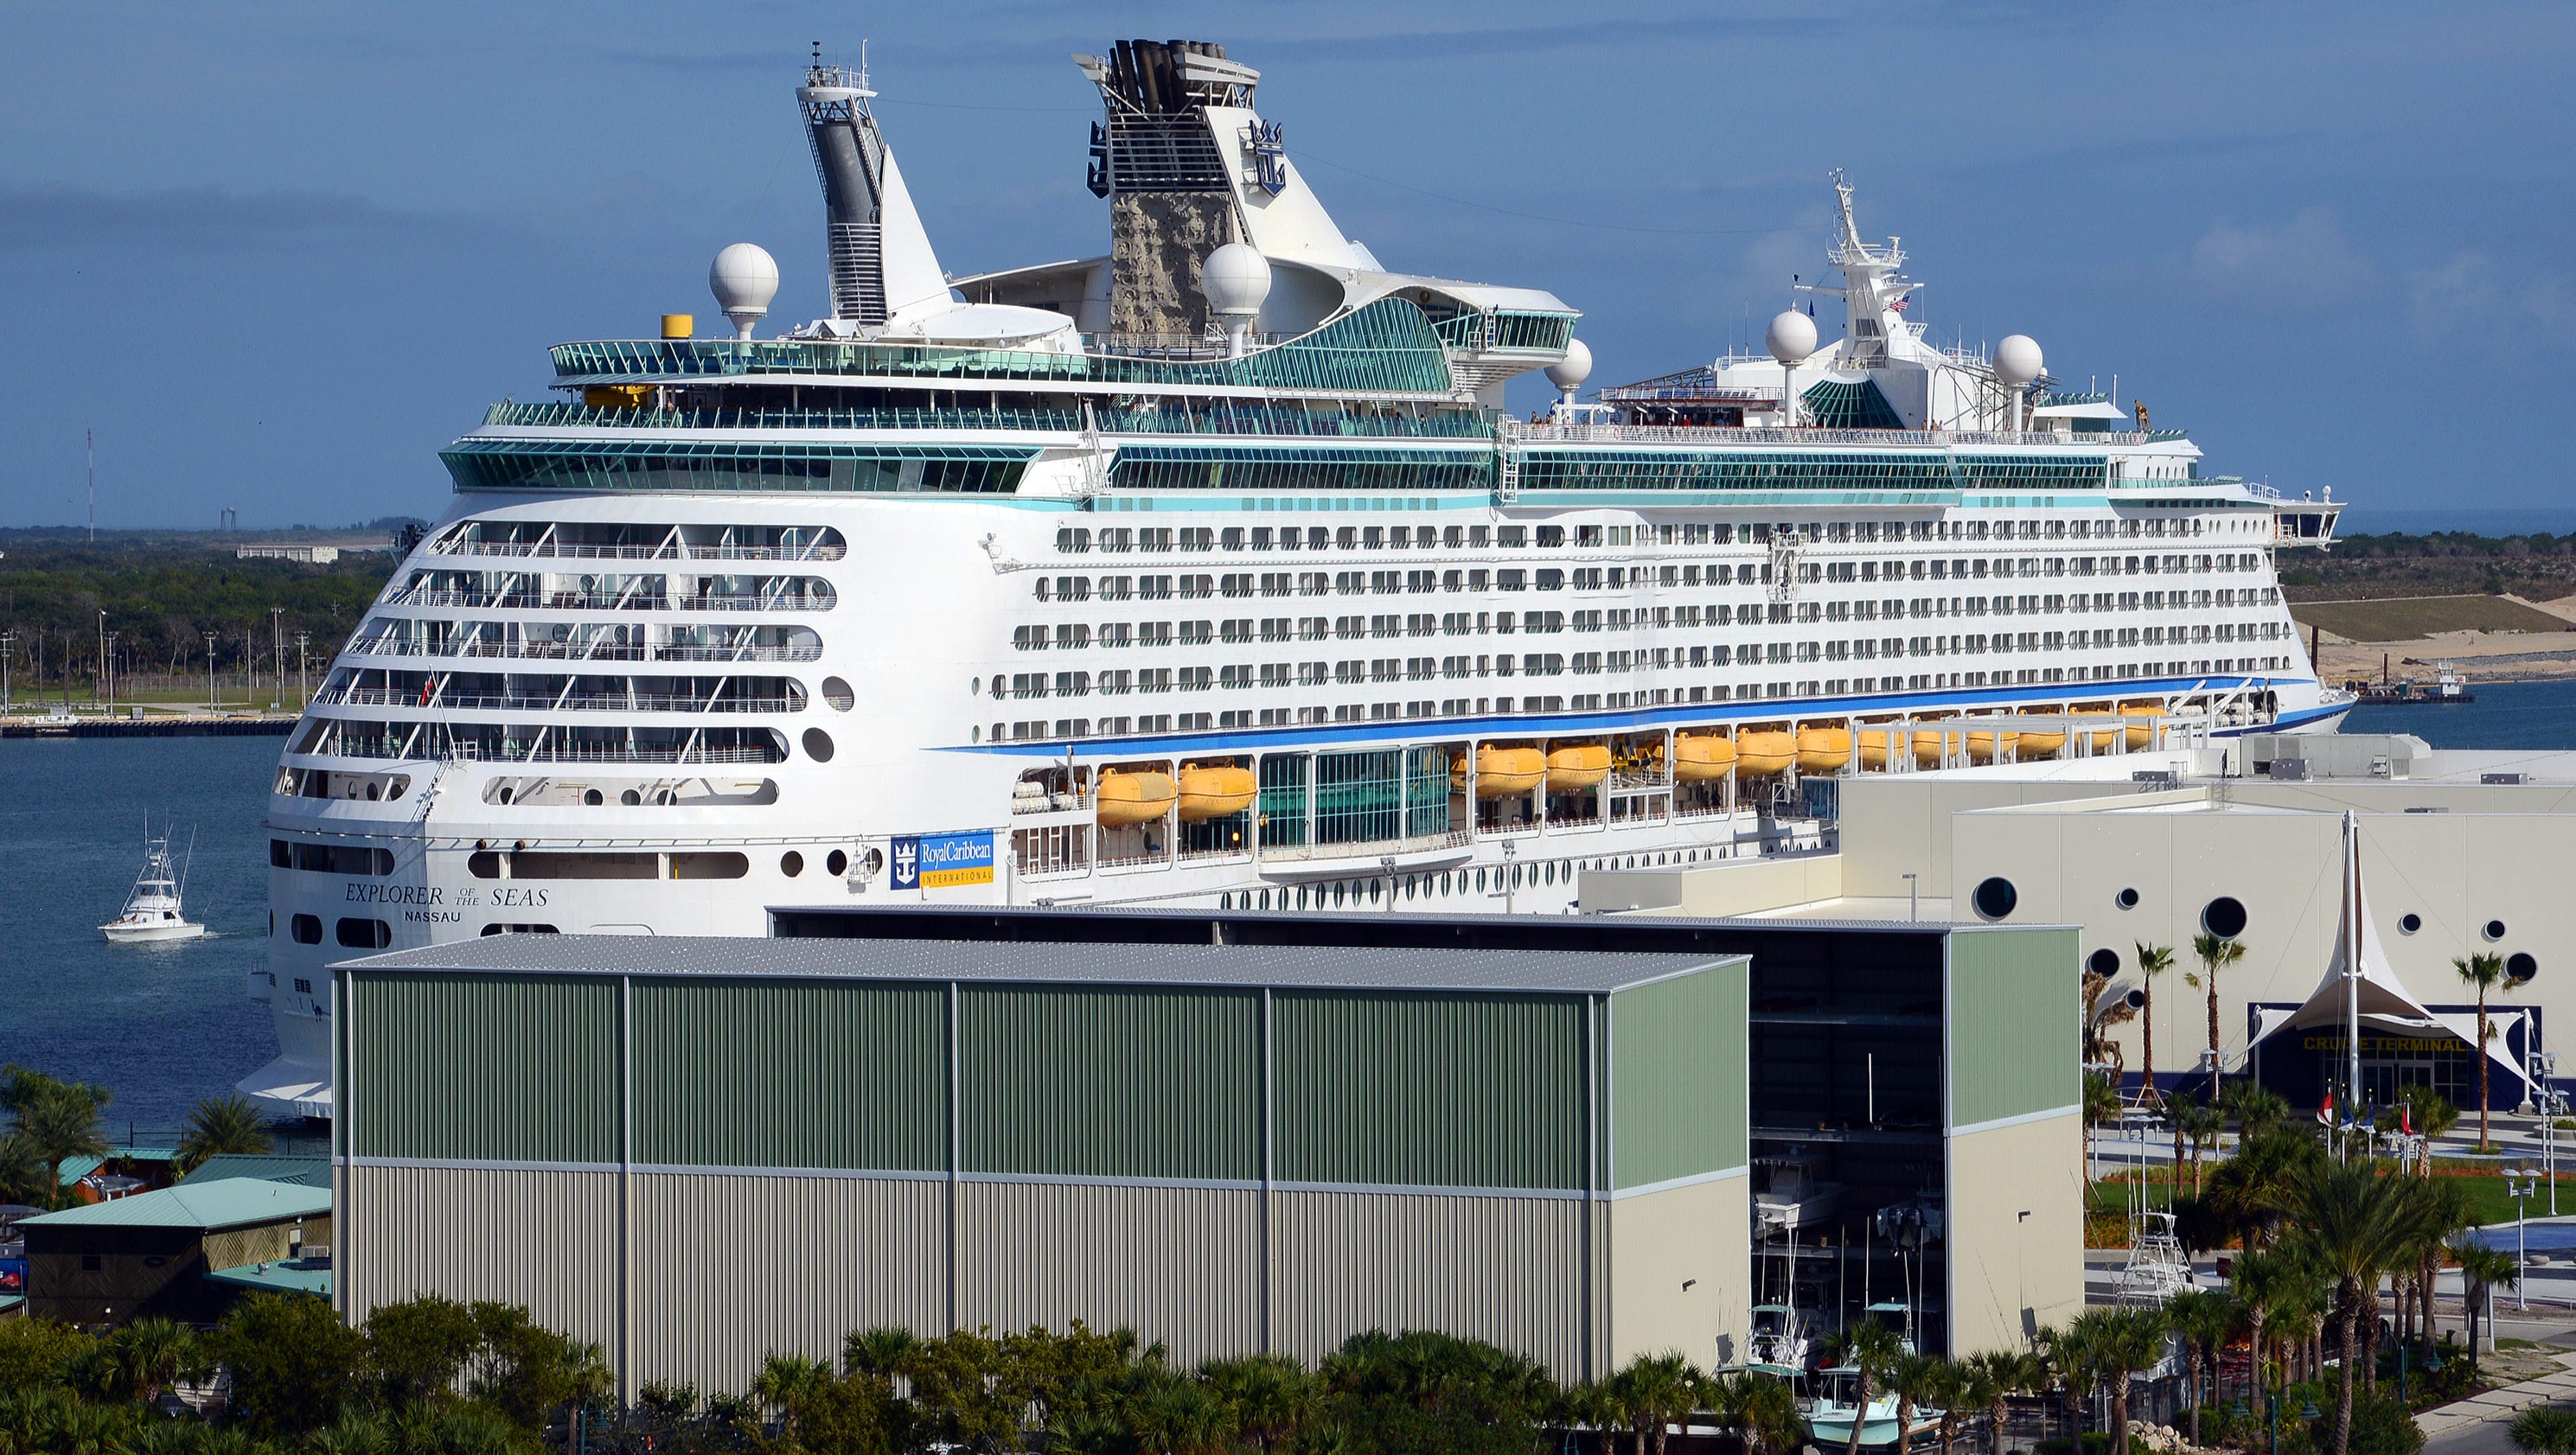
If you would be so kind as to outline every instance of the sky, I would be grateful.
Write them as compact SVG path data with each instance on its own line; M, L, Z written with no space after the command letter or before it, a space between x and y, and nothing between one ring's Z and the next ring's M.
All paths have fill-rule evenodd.
M2566 262L2511 254L2576 235L2575 6L2300 3L1813 5L1786 3L1559 4L1328 0L1297 3L583 4L0 4L0 272L9 346L0 353L0 527L82 521L85 429L94 430L100 526L325 525L446 509L450 487L435 454L500 397L548 398L548 343L652 335L666 310L716 324L705 268L724 243L758 241L782 263L773 325L823 313L821 202L791 94L811 42L848 61L866 39L882 119L945 267L955 274L1103 251L1107 210L1082 184L1094 93L1067 57L1127 37L1214 39L1263 73L1258 103L1341 226L1393 269L1549 289L1581 309L1597 386L1657 375L1745 344L1824 264L1835 167L1857 184L1864 235L1901 235L1933 334L1973 344L2028 332L2059 379L2146 400L2157 428L2187 428L2209 456L2203 468L2356 502L2345 528L2471 512L2559 511L2576 530L2565 442L2576 283ZM1525 412L1546 392L1533 376L1511 398Z

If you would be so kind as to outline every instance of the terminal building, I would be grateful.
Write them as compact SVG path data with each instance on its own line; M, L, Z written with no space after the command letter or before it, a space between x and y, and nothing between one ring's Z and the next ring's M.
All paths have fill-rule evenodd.
M526 1301L540 1320L601 1343L627 1392L652 1379L738 1389L769 1351L831 1356L850 1329L1130 1325L1183 1360L1275 1350L1312 1360L1367 1328L1435 1328L1516 1348L1575 1380L1666 1349L1709 1363L1744 1359L1757 1301L1790 1299L1826 1328L1867 1301L1900 1303L1927 1349L2010 1345L2081 1307L2076 938L2047 926L1708 924L1601 918L1444 921L1397 916L922 909L779 913L771 940L511 935L337 965L336 1296L350 1318L419 1293ZM1811 1197L1801 1252L1754 1258L1777 1168L1794 1164L1840 1190L1840 1208Z
M2219 1062L2228 1076L2250 1075L2306 1106L2343 1079L2351 1040L2338 956L2347 878L2359 880L2363 941L2376 955L2359 1008L2362 1094L2384 1107L2404 1084L2428 1084L2463 1109L2476 1102L2475 997L2453 962L2492 954L2504 973L2488 996L2490 1099L2498 1109L2523 1104L2549 1076L2544 1028L2551 1014L2576 1015L2576 902L2565 893L2560 868L2576 858L2576 754L2434 751L2413 736L2248 736L2203 749L1842 780L1836 852L1789 860L1586 875L1584 908L1651 915L1959 919L1974 923L2079 925L2085 964L2111 978L2113 998L2139 987L2138 946L2171 947L2177 972L2199 969L2192 942L2205 932L2235 939L2245 954L2218 974ZM2156 1072L2163 1087L2205 1085L2209 1011L2205 994L2169 972L2154 984ZM2107 1028L2112 1053L2132 1088L2144 1079L2142 1026L2134 1019Z

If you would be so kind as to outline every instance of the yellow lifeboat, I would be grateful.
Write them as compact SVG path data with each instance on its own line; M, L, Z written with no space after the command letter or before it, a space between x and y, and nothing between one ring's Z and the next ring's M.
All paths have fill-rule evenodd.
M2020 733L2015 756L2024 760L2041 757L2053 757L2065 748L2068 736L2066 732L2057 730L2026 730Z
M1179 777L1178 814L1182 821L1197 822L1232 816L1249 808L1257 796L1257 783L1252 771L1230 764L1184 764Z
M2120 734L2119 726L2106 723L2102 716L2084 715L2071 719L2078 739L2088 740L2090 749L2095 752L2109 751Z
M1902 753L1907 746L1904 733L1882 727L1863 730L1856 734L1860 764L1865 769L1883 770L1888 767L1891 751Z
M1798 758L1798 746L1794 734L1781 730L1742 731L1736 738L1737 760L1741 772L1758 775L1776 774L1789 768Z
M1970 761L1989 763L1998 761L2002 753L2016 748L2021 736L2018 732L1985 730L1966 733L1967 753Z
M1098 823L1105 827L1124 827L1154 822L1162 818L1175 801L1175 785L1172 776L1163 772L1106 770L1101 772L1094 791Z
M1691 734L1682 732L1673 739L1673 774L1677 782L1702 782L1726 778L1737 762L1737 748L1734 742L1718 733Z
M1554 748L1547 755L1547 784L1549 793L1572 793L1596 789L1610 774L1611 754L1606 744L1568 744Z
M1795 740L1798 765L1803 772L1823 774L1838 771L1850 762L1853 744L1851 732L1846 728L1809 727L1798 730Z
M2157 724L2133 722L2126 725L2126 745L2132 751L2151 748L2155 737ZM2134 718L2161 718L2167 715L2163 706L2152 702L2133 702L2121 704L2119 711L2122 715Z
M1525 794L1538 787L1547 775L1547 757L1535 748L1506 748L1487 745L1477 748L1473 774L1475 798L1498 799ZM1452 787L1463 787L1470 771L1468 758L1460 757L1452 762Z

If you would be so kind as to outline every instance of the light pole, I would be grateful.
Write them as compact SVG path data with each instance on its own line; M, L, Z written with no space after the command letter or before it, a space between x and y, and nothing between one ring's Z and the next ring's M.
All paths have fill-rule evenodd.
M282 695L283 661L282 606L275 606L271 608L275 669L273 684Z
M12 708L12 695L9 676L14 645L18 639L16 633L12 631L0 632L0 716L5 716Z
M307 651L309 639L309 631L299 631L297 640L298 652L299 690L300 705L309 705L309 687L307 673Z
M2554 1087L2555 1054L2534 1051L2528 1057L2527 1074L2535 1089L2534 1101L2540 1112L2544 1167L2548 1182L2551 1216L2558 1215L2554 1153L2555 1123L2563 1108L2563 1099Z
M2524 1217L2527 1199L2534 1194L2537 1175L2527 1165L2518 1169L2508 1169L2504 1172L2508 1195L2517 1201L2517 1310L2527 1309L2527 1292L2519 1270L2527 1268L2527 1254L2525 1246Z
M103 678L107 700L106 707L109 714L113 715L115 702L114 685L114 667L113 652L121 632L107 632L104 639L102 659Z
M1901 875L1909 887L1909 923L1919 919L1919 886L1917 872L1908 872Z
M209 692L208 706L211 710L218 705L218 699L215 674L216 668L216 650L218 634L209 630L203 634L207 649L207 677Z
M102 609L98 612L97 633L97 640L100 662L100 673L94 680L94 691L101 699L105 697L106 691L104 678L106 650L106 630L104 626L106 612Z

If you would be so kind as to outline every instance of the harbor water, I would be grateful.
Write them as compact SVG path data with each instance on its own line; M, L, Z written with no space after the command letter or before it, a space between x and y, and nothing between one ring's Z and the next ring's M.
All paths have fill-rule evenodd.
M106 1086L115 1094L108 1118L114 1130L166 1135L201 1098L219 1095L277 1053L268 1009L245 996L247 977L266 963L268 857L261 823L281 740L267 737L0 741L0 957L0 1059ZM2461 706L2362 707L2350 714L2346 732L2409 732L2443 749L2576 750L2576 681L2476 685L2477 701ZM210 928L205 939L168 945L109 946L95 928L116 914L140 865L146 814L156 825L175 824L174 849L196 835L186 906Z

